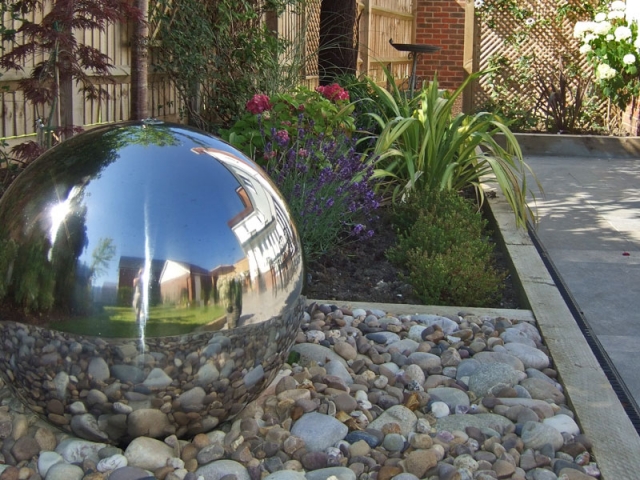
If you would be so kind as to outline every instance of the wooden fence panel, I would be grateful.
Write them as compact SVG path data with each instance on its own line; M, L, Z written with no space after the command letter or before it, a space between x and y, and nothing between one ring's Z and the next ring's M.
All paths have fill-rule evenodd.
M411 43L415 41L415 0L350 0L359 2L359 23L357 27L359 42L359 72L369 74L383 83L382 65L388 66L398 79L405 79L409 77L411 62L407 53L395 50L389 43L389 38L398 43ZM96 79L108 93L108 98L90 99L78 91L73 103L73 124L85 126L121 121L129 119L130 87L130 50L131 24L109 25L105 32L81 31L76 32L78 42L98 48L109 57L113 65L111 81ZM24 100L24 95L18 89L18 81L31 73L34 65L45 59L44 54L40 53L24 63L24 72L0 72L0 107L2 114L0 125L0 138L13 139L36 135L36 120L46 115ZM304 12L288 9L278 20L278 33L296 43L305 56L302 82L313 89L318 83L317 55L318 51L321 0L308 0ZM181 109L179 95L167 78L150 73L149 107L151 116L171 121L179 121ZM4 24L11 28L19 28L19 23L3 18ZM43 14L34 12L29 19L34 22L40 22Z
M360 46L360 57L362 61L359 70L381 83L386 80L383 71L383 66L389 68L396 79L407 79L411 72L411 60L406 52L401 52L392 47L389 42L390 38L395 43L415 43L415 11L414 4L416 0L364 0L360 5L360 14L359 33L361 41Z
M88 98L83 92L77 90L73 102L73 125L86 126L128 120L130 116L130 47L129 42L132 26L128 24L115 24L107 27L105 32L85 30L75 32L78 43L92 46L108 56L113 67L111 80L93 77L92 81L102 85L107 92L108 96L97 99ZM36 122L38 118L43 118L48 112L37 111L36 107L25 101L23 93L18 89L18 81L30 75L34 65L45 59L44 53L39 53L26 61L21 72L0 72L0 108L2 112L2 119L0 123L0 138L20 141L24 137L36 135ZM160 75L150 73L149 96L149 108L150 116L170 121L178 121L180 108L177 92L167 79ZM4 18L3 23L10 28L18 28L21 23ZM36 12L29 16L29 21L40 22L43 14ZM24 43L25 39L18 37L15 41ZM10 45L3 45L8 49Z
M390 39L397 43L413 43L415 39L415 0L361 0L358 4L359 19L356 32L359 49L358 72L370 75L381 82L385 81L382 68L383 65L390 68L397 78L406 79L410 74L411 60L406 52L399 52L388 43ZM303 13L290 8L280 18L278 24L279 35L294 42L303 42L304 45L295 47L305 52L303 83L311 88L318 86L318 56L321 0L308 0Z

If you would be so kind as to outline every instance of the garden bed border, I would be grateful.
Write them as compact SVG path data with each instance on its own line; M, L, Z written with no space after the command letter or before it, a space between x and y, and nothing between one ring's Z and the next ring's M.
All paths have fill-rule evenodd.
M588 158L640 158L640 137L636 136L623 137L611 136L534 133L515 133L516 137L524 156L576 156ZM504 135L499 134L495 137L501 146L505 145Z
M516 227L514 214L501 192L496 192L495 197L488 195L486 214L499 242L507 255L524 304L528 306L530 310L508 310L450 306L403 305L323 300L308 300L320 303L335 303L353 308L376 308L396 315L426 313L445 315L464 311L482 315L502 316L513 319L536 322L556 368L568 402L575 414L582 431L593 444L592 452L601 474L601 480L633 480L640 471L640 437L560 292L527 231ZM640 152L640 140L634 139L637 144ZM626 141L619 144L629 145Z

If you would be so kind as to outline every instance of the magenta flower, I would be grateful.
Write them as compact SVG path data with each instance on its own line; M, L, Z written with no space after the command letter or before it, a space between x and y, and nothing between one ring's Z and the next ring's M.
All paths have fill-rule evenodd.
M331 101L335 102L343 100L349 101L349 94L346 90L336 83L326 86L320 86L316 87L316 91Z
M246 103L246 108L250 113L255 114L259 114L269 110L272 108L269 97L267 95L259 94L255 94L253 98Z

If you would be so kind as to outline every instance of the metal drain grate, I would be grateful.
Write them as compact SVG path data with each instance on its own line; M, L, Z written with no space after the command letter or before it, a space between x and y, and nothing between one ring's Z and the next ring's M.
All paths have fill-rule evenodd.
M613 363L600 342L594 334L588 322L575 299L569 290L531 224L528 222L528 231L533 243L574 318L602 369L609 380L616 394L636 431L640 434L640 410L635 400L629 391Z

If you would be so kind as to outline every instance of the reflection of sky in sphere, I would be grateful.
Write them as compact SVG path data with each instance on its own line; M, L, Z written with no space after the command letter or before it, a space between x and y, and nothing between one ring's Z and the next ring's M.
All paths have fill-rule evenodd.
M121 256L145 258L145 231L147 233L153 259L183 262L210 270L222 264L233 264L245 256L227 222L244 208L235 190L240 184L220 162L208 155L199 155L190 151L191 145L184 145L160 148L131 145L118 150L119 159L110 164L88 183L84 193L84 203L92 207L87 209L86 223L89 242L79 261L91 265L91 255L101 239L110 238L117 249L109 265L107 275L100 281L117 282L118 262Z

